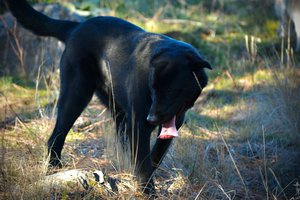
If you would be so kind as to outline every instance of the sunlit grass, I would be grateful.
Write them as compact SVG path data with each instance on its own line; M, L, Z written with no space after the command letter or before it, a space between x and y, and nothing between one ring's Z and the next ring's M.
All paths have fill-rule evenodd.
M29 80L11 77L0 77L0 106L1 110L0 115L0 119L9 118L18 114L27 114L28 118L33 112L36 112L40 108L52 103L56 100L55 99L49 89L43 88L36 88L35 83Z
M79 140L83 140L85 137L85 135L84 134L79 132L75 132L72 130L70 130L68 134L68 136L66 140L66 142L74 142Z

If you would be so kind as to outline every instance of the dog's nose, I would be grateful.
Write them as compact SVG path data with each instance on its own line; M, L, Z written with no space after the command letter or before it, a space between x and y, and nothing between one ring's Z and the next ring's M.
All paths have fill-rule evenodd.
M150 115L150 113L147 117L147 121L152 124L156 124L158 121L158 117L154 115Z

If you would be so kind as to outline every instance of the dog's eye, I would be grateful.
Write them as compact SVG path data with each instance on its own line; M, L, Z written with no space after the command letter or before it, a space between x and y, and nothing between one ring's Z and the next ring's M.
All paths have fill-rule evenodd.
M162 76L161 74L156 77L155 78L153 84L153 88L156 89L167 90L169 88L173 81L172 77L168 76Z

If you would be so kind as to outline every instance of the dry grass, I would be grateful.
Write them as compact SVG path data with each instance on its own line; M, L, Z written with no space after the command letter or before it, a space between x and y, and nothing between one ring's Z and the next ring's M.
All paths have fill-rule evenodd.
M1 141L1 159L0 163L1 167L1 189L2 195L9 199L36 199L43 194L43 189L41 185L35 185L35 183L46 175L47 166L44 142L34 135L31 134L36 127L42 128L48 122L42 121L34 122L27 124L19 123L7 130L2 128ZM27 129L29 126L31 130Z
M239 90L251 91L250 95L243 97L236 96L238 107L212 107L214 103L204 105L203 101L220 99L215 102L222 105L225 96L212 92L216 88L213 81L197 104L194 109L189 112L187 122L180 131L181 136L177 138L162 164L155 174L156 187L160 199L280 199L299 198L296 184L299 179L299 121L300 115L298 111L300 99L299 86L300 74L298 69L294 67L277 70L270 68L266 68L264 74L270 74L268 82L263 82L258 78L236 77L232 75L231 83L225 85L236 83L235 93ZM136 183L131 175L134 167L129 162L128 152L123 153L114 135L115 127L111 124L112 120L103 107L95 99L76 123L73 129L68 136L63 154L63 161L67 169L91 169L102 170L110 177L125 181L121 182L119 193L111 193L103 192L103 188L98 186L88 192L76 192L46 188L41 182L47 174L47 158L45 145L54 125L53 111L49 107L41 108L39 112L34 112L30 119L15 118L14 123L5 124L1 129L1 174L0 179L1 197L8 199L93 199L101 198L116 199L145 198L137 189ZM198 121L200 116L213 118ZM246 88L241 87L244 81L247 81ZM209 109L218 111L209 113Z
M300 76L299 69L295 68L290 68L286 69L272 70L274 84L270 85L266 90L258 92L256 98L257 109L255 113L251 118L252 124L256 124L260 126L255 128L261 132L262 125L268 134L278 134L287 138L291 139L299 140L300 134L299 124L300 120L300 112L296 111L300 109L300 87L299 89L300 81Z
M240 101L252 106L235 108L223 116L214 121L213 127L204 121L204 126L194 121L188 122L181 130L181 137L176 139L160 168L155 175L158 194L161 199L287 199L300 196L296 193L296 183L299 179L299 123L299 72L296 67L283 70L270 70L273 80L263 87L258 86L248 98L242 98ZM111 194L103 193L100 187L86 193L84 195L67 191L56 191L39 184L44 178L47 172L45 143L52 129L54 120L48 116L41 118L38 114L32 119L25 122L16 118L13 124L7 124L1 130L1 157L0 161L1 169L1 196L6 199L47 199L78 198L93 199L97 197L117 199L144 198L136 189L136 184L130 175L133 169L128 159L128 155L124 155L113 134L114 130L109 117L105 114L98 115L103 112L103 107L96 106L97 102L92 103L80 119L84 123L76 125L69 135L62 159L68 168L99 169L111 176L121 179L130 179L119 193ZM202 102L190 112L201 112L208 114L207 109L198 109ZM227 123L218 123L218 119L228 119ZM234 114L242 116L237 124ZM95 120L99 122L93 125Z

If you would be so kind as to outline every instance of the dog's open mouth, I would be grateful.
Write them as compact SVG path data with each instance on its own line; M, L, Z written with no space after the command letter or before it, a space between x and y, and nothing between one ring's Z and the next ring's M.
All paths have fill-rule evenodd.
M162 126L161 131L158 137L160 139L171 139L179 136L178 131L176 127L176 118L180 119L184 112L185 112L186 108L185 106L186 104L179 109L179 110L176 115L175 115L168 121L167 121L160 126Z
M163 139L171 139L180 135L178 135L178 129L177 131L175 123L176 121L176 116L173 117L173 118L165 123L162 124L162 128L160 133L158 137L158 138Z

